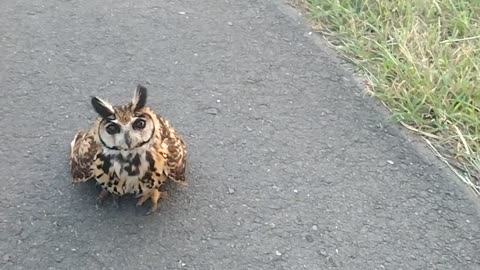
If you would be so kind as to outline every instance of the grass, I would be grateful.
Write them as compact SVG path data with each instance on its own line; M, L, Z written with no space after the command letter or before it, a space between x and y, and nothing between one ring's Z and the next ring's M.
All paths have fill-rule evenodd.
M480 0L300 0L313 24L314 30L321 33L344 55L364 71L369 82L369 92L380 99L391 111L394 118L408 128L422 135L433 149L457 174L466 183L478 194L480 194L480 11Z

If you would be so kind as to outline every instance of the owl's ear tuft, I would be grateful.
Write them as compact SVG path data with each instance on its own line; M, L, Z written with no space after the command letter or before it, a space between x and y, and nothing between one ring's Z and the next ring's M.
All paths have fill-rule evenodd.
M95 111L103 118L108 118L114 115L114 110L112 105L105 101L97 97L92 97L91 100L92 105Z
M132 107L133 111L137 111L145 107L147 99L147 89L145 86L138 84L132 101Z

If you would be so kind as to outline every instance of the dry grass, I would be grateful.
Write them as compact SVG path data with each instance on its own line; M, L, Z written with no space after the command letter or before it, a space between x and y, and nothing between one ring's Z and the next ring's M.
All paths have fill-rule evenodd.
M480 65L480 0L474 0L316 0L302 0L316 31L323 33L332 44L366 73L369 80L371 93L380 99L392 111L393 117L407 127L427 138L437 152L474 191L480 194Z

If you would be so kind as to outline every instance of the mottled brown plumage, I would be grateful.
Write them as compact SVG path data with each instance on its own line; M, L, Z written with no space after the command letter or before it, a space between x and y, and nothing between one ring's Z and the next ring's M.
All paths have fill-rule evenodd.
M121 106L113 106L107 102L96 97L92 98L92 105L99 115L91 129L86 132L79 130L71 144L70 167L73 182L77 183L94 179L104 188L96 200L100 203L111 193L116 197L128 194L135 194L139 199L137 204L141 205L150 198L152 205L148 213L156 211L158 200L166 193L159 191L166 180L170 179L179 184L186 185L185 171L186 167L186 146L184 141L167 120L156 114L153 110L146 106L146 88L139 85L133 99L129 104Z

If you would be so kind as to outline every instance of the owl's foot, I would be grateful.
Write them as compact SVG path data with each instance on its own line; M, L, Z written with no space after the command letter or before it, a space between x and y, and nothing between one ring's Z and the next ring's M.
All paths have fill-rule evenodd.
M152 206L150 208L146 213L146 215L150 215L154 213L158 208L158 202L160 198L164 198L167 196L167 192L162 192L158 190L155 189L150 192L150 196Z
M112 204L114 208L119 209L120 207L119 201L120 197L119 195L114 194L112 195L113 201L112 199Z
M175 183L182 187L187 187L189 186L187 181L186 180L184 176L183 178L182 178L179 180L173 180Z
M108 197L109 193L107 190L103 189L102 190L98 196L97 196L96 200L96 204L97 208L103 206L105 199Z
M140 206L144 204L146 200L150 198L151 193L146 193L148 194L143 194L138 200L136 204L136 206Z

